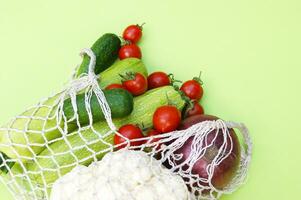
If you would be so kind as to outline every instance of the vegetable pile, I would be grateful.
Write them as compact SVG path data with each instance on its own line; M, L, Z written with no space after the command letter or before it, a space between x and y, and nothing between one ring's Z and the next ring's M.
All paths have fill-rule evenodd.
M251 145L246 128L241 124L225 122L217 117L205 114L204 109L200 103L204 92L203 84L200 75L186 81L177 80L172 73L163 70L149 73L142 60L142 51L138 45L143 35L143 25L130 25L124 31L121 38L111 33L104 34L91 47L82 52L83 60L67 88L30 108L16 117L0 129L0 174L15 196L25 199L49 199L53 200L84 199L152 200L159 199L172 200L205 199L217 199L222 194L232 192L244 181L251 154ZM240 140L234 128L240 129L242 136Z

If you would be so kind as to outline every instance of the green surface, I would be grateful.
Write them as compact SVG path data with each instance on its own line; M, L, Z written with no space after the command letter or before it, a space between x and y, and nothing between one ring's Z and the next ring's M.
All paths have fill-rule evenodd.
M175 74L177 79L187 79L203 71L205 95L202 101L207 113L215 114L225 119L243 122L249 126L254 143L254 155L247 183L234 194L223 197L222 200L272 200L299 199L301 193L300 170L301 158L300 154L301 130L299 123L301 108L299 104L301 100L300 89L301 82L300 73L301 62L300 55L301 40L300 36L301 2L297 0L264 1L260 0L233 0L215 1L193 0L179 1L174 0L130 1L89 1L63 1L59 0L45 1L31 1L1 0L0 13L0 79L1 99L0 108L1 112L0 119L1 124L42 98L60 89L63 83L67 81L76 65L81 61L78 55L81 48L90 46L102 34L108 32L120 33L127 24L146 22L143 39L141 43L144 62L151 71L164 69ZM9 195L1 185L0 199L10 200Z

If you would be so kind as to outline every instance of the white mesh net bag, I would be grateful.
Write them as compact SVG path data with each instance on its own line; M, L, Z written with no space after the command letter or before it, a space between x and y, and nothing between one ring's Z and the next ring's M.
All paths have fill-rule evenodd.
M82 51L90 57L89 72L77 79L73 79L63 91L26 110L22 115L16 117L0 130L0 157L1 179L8 187L15 199L32 199L36 200L49 199L53 185L58 179L79 166L88 166L100 160L108 153L116 150L113 139L119 127L128 123L136 124L141 123L147 128L152 126L152 115L157 107L168 103L165 94L180 110L184 104L178 93L170 86L163 87L143 96L134 98L133 112L127 117L112 120L110 107L102 90L102 77L94 75L95 56L89 48ZM183 180L191 195L189 199L217 199L223 194L232 192L245 181L246 176L251 157L251 142L247 128L242 123L227 122L217 119L198 123L186 129L139 139L145 141L141 146L130 146L130 141L126 138L124 145L128 149L145 152L155 162L162 163L161 167ZM96 122L92 106L96 101L97 107L102 111L104 120ZM85 111L84 115L80 114L78 102L79 97L83 102ZM233 167L233 160L237 162L229 174L219 174L225 169ZM66 114L66 99L74 112ZM190 146L188 153L181 153L186 144ZM206 156L206 167L202 170L196 168L202 165ZM146 99L148 103L147 108L141 106ZM235 134L234 129L239 131L239 138Z

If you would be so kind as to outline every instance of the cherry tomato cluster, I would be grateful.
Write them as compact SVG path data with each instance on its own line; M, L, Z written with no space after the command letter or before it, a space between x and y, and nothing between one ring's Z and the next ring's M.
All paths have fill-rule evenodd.
M188 105L186 108L184 113L185 117L187 117L200 114L204 114L204 110L202 106L199 103L199 102L203 96L203 92L204 93L202 85L203 83L200 78L201 74L201 72L199 76L200 77L195 77L191 80L189 80L183 83L180 89L180 90L184 96L185 95L188 99Z
M173 85L179 92L187 103L182 113L176 107L172 105L172 102L167 105L162 106L156 109L153 116L153 127L145 131L141 129L139 125L127 124L123 126L118 130L118 134L115 134L114 141L115 145L117 145L119 149L126 147L127 145L132 146L139 146L145 143L152 143L157 142L161 139L152 137L151 141L147 141L140 138L160 135L161 134L177 130L180 124L182 119L195 115L204 114L204 110L199 102L203 95L203 91L202 82L199 76L185 82L179 87L174 83L182 81L175 80L173 75L160 71L152 73L147 77L140 73L129 72L125 74L120 74L122 80L121 84L117 83L107 86L106 89L112 89L119 88L128 90L133 96L138 96L143 94L148 90L169 85ZM142 55L140 48L137 44L142 36L142 25L129 25L124 31L122 36L125 41L125 45L122 46L119 52L119 58L122 59L133 57L141 59ZM161 146L158 144L157 148Z
M149 129L145 135L139 126L131 124L124 125L118 130L119 134L116 134L114 139L115 145L119 145L118 149L126 147L126 141L136 139L140 139L146 137L154 136L173 131L177 130L180 124L183 117L186 118L195 115L204 114L204 108L199 104L199 100L203 97L203 92L202 83L199 77L196 77L191 80L189 80L183 83L179 90L180 93L186 97L187 102L187 107L182 114L175 106L171 105L165 105L157 108L153 116L153 128ZM141 95L148 90L173 84L174 80L173 76L168 75L164 72L154 72L147 77L147 80L141 73L128 73L125 75L121 75L122 79L123 79L122 84L113 84L107 87L107 89L122 88L127 90L135 96ZM159 141L161 139L152 137L151 141L142 140L128 143L131 146L139 146L146 142L150 143L154 143ZM160 148L159 144L156 148Z
M141 25L131 25L127 27L124 31L122 36L125 41L125 44L120 48L119 53L119 59L122 60L126 58L134 57L135 58L141 59L142 55L140 47L137 44L141 38L142 36L143 24Z

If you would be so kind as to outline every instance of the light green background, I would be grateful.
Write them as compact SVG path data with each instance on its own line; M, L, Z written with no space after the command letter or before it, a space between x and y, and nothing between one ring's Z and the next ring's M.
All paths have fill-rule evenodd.
M97 0L67 1L58 0L44 1L32 1L0 0L0 88L1 92L0 109L0 124L4 123L11 117L21 112L28 106L56 91L68 80L73 69L80 61L78 54L81 48L90 46L99 35L106 32L120 33L127 24L146 22L141 46L143 50L143 59L150 71L161 70L172 72L180 79L189 79L202 70L206 97L202 101L207 113L218 115L224 119L243 122L249 127L254 143L254 155L247 183L235 193L221 198L225 200L275 200L300 199L301 190L301 130L300 125L301 47L301 4L299 0L227 0L221 1L195 0L175 1L177 0L159 1L155 0L147 1L140 0L106 1ZM0 186L0 199L7 200L11 199L5 188Z

